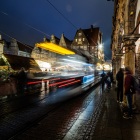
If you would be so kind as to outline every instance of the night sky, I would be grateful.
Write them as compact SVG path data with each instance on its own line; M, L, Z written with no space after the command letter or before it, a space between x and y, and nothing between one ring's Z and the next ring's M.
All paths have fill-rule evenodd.
M105 59L111 59L111 52L110 45L112 29L112 24L113 8L114 4L113 1L101 0L0 0L0 33L4 39L8 40L10 37L14 38L23 43L34 46L35 43L42 41L45 35L48 39L53 34L59 38L60 38L62 33L69 39L73 41L76 31L81 28L83 29L90 28L92 25L96 27L100 27L100 29L103 34L103 39L105 55Z

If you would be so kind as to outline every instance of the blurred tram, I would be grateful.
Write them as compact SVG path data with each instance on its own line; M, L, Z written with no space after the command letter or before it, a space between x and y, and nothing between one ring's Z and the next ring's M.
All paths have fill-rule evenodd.
M95 85L100 82L100 76L94 68L93 70L94 66L91 70L89 67L89 65L85 65L87 66L84 66L84 71L62 71L58 73L48 73L45 75L44 73L44 76L37 76L28 80L27 84L28 90L32 91L38 89L36 88L41 88L42 84L43 83L44 83L44 87L50 91L55 91L62 88L76 87L81 86L83 88L91 87Z
M92 86L100 82L100 75L99 75L97 70L96 69L96 65L92 64L89 64L86 60L78 60L79 56L78 58L73 56L73 57L70 56L69 58L68 55L66 59L66 57L62 57L58 59L58 60L52 68L52 69L48 71L48 70L41 73L37 75L36 73L33 78L29 78L28 83L27 81L28 89L32 89L36 87L35 86L39 85L42 86L42 82L44 83L45 87L46 88L50 90L50 91L55 89L56 90L61 88L65 88L73 86L73 87L80 86L83 88L91 87ZM81 56L80 58L81 59ZM83 56L82 58L83 59Z
M50 78L49 85L48 84L49 88L50 89L56 88L54 89L56 89L64 87L75 86L81 86L85 87L91 85L93 86L94 85L100 82L100 76L99 76L97 71L96 70L95 66L94 66L91 64L84 64L83 69L81 70L68 71L64 70L66 71L61 71L60 75L59 73L59 78L54 80L51 80Z
M80 86L83 88L97 84L100 80L100 76L99 76L95 65L90 63L89 61L91 61L96 58L94 57L87 51L86 50L73 48L69 49L65 47L62 47L58 45L47 41L43 41L43 42L38 43L37 42L35 46L46 50L50 52L48 56L49 59L46 60L46 64L44 63L45 59L42 63L40 60L36 62L40 67L43 72L41 73L46 73L44 74L46 75L37 77L35 75L34 77L29 79L27 85L32 88L34 86L38 83L45 83L45 85L49 90L53 89L57 89L65 87L74 86Z

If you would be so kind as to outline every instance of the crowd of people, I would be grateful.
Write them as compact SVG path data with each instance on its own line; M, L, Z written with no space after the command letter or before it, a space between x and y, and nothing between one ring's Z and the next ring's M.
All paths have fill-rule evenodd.
M131 69L129 68L131 67L127 67L125 68L120 68L116 75L116 80L117 84L116 82L117 87L116 94L116 98L117 102L121 104L122 106L124 105L125 107L123 109L123 118L127 119L131 119L133 116L133 97L136 92L136 90L139 90L137 89L135 84L137 84L138 87L139 85L136 81L134 77ZM111 83L113 83L113 77L111 72L109 72L105 74L104 70L103 73L101 75L102 79L101 80L102 86L102 90L104 90L104 89L105 83L108 90L109 89L111 88ZM126 101L126 104L123 102Z
M104 91L105 83L107 86L108 91L111 87L112 82L113 84L113 75L111 71L110 73L110 71L106 73L103 71L103 73L101 75L101 81L102 87L102 91Z
M117 85L117 101L121 103L124 101L122 100L126 98L127 104L127 109L124 109L123 112L123 118L127 119L131 119L133 116L133 111L132 109L133 105L132 107L133 103L133 97L136 92L135 83L135 79L133 75L132 71L130 67L126 67L125 69L120 68L120 69L116 75Z

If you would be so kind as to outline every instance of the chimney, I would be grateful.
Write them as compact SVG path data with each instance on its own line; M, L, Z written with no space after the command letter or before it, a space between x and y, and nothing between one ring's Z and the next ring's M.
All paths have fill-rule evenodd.
M93 25L91 25L91 33L93 30Z
M44 42L47 40L45 36L43 39Z

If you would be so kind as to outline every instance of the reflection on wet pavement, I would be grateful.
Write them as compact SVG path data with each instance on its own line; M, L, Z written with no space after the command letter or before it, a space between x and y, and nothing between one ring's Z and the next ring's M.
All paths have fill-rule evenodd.
M89 94L89 93L84 94L73 99L67 102L66 102L56 110L52 112L51 112L42 120L39 123L18 136L17 138L20 139L41 139L48 140L53 138L54 140L57 139L67 139L65 140L74 139L79 139L84 137L89 134L88 133L92 131L94 132L94 127L97 121L98 117L99 116L103 100L102 97L102 92L101 94L100 89L99 87L95 89ZM91 127L88 126L91 125Z

